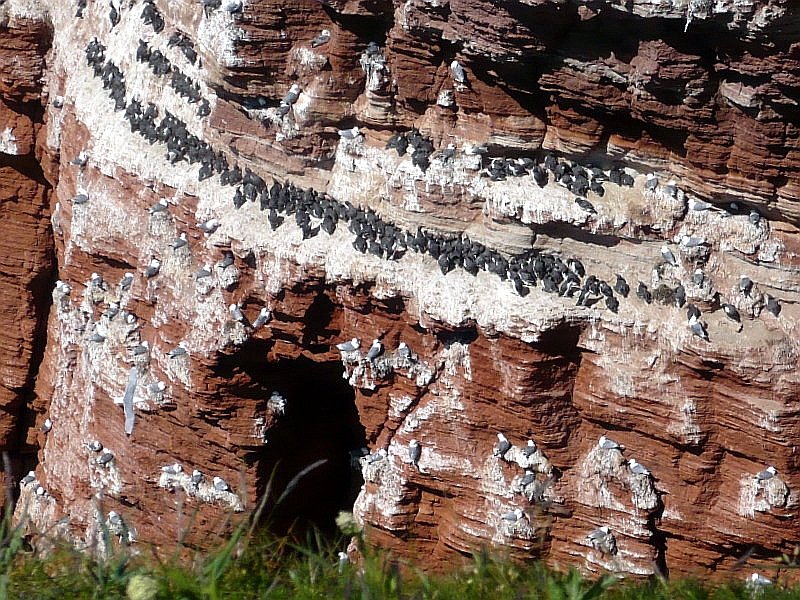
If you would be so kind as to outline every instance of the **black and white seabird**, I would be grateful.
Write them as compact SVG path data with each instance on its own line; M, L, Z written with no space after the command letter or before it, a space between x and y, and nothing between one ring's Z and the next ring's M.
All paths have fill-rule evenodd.
M512 445L503 433L497 433L498 441L493 450L493 456L500 458L504 458L506 453L509 451Z
M88 195L84 193L80 193L72 198L72 202L73 206L77 206L86 204L89 199Z
M260 311L254 322L252 324L253 329L259 329L265 325L270 321L272 317L272 313L267 307L263 307Z
M644 301L647 305L652 303L652 295L645 284L639 281L637 289L637 297Z
M102 443L98 440L93 440L87 444L87 448L91 451L94 452L98 452L102 451L103 447Z
M281 101L284 106L290 106L294 104L298 99L301 92L301 88L297 83L291 85L289 90Z
M517 508L512 511L507 512L502 515L503 520L510 523L514 523L518 521L524 517L524 513L521 509Z
M597 443L597 447L603 450L619 450L624 449L622 445L602 434Z
M105 341L106 340L106 336L101 333L97 331L96 331L90 336L89 341L96 343L101 343Z
M773 478L773 477L777 476L777 471L774 466L770 466L756 474L755 479L760 482L766 481Z
M617 274L616 277L616 281L613 289L623 297L626 299L630 291L629 286L626 281L621 275Z
M219 228L220 224L219 220L215 218L212 218L196 226L201 230L207 235L211 235Z
M53 422L50 418L46 418L44 422L41 427L41 431L46 434L46 433L50 432L53 426Z
M196 272L194 276L196 280L197 280L209 277L212 275L211 266L206 263L203 267Z
M161 467L161 471L166 474L171 475L179 475L182 471L182 465L178 463L172 463L174 464L163 466Z
M149 279L154 277L159 274L161 264L160 260L156 258L153 258L144 272L144 276Z
M709 342L709 337L705 325L697 318L692 317L689 321L689 326L693 334L702 339Z
M374 339L371 346L366 355L366 360L370 361L370 362L382 354L383 350L383 345L378 339Z
M408 452L408 456L411 464L419 469L418 465L421 455L421 446L416 439L411 439L409 442Z
M168 210L168 202L166 198L161 198L156 204L152 205L149 209L149 214L154 215L158 213L162 213Z
M325 44L331 39L331 32L327 29L323 29L311 42L311 47L316 48Z
M767 311L777 318L781 311L781 306L778 300L774 297L770 295L767 295L766 308Z
M234 303L229 305L229 311L232 318L236 321L242 323L246 323L247 320L239 305Z
M114 458L114 454L108 451L104 451L101 455L96 462L101 465L106 465L111 462Z
M175 358L187 355L187 350L185 346L185 342L180 342L179 345L174 348L167 353L168 358Z
M683 248L695 248L701 246L705 244L705 240L703 238L694 236L686 235L682 235L679 245Z
M194 469L191 476L191 481L196 485L198 485L203 480L203 476L201 472L199 470L195 469Z
M676 258L673 253L668 246L664 245L661 248L661 255L665 262L673 266L678 266L678 262Z
M34 471L29 471L27 475L21 479L20 483L24 486L29 484L36 480L36 476Z
M360 341L355 337L350 340L346 342L340 343L336 345L337 349L343 352L353 352L359 349L360 345Z
M134 279L134 273L126 272L120 281L119 286L122 291L126 291L130 289Z
M739 289L744 295L749 296L753 286L753 283L751 279L745 275L740 275Z
M397 350L397 354L400 358L407 359L407 360L411 358L412 354L410 349L405 342L401 341L398 346Z
M699 286L703 285L705 278L705 274L701 268L696 268L692 276L692 280L695 285Z
M637 461L632 458L628 460L628 466L631 472L635 475L649 475L650 473L648 469L642 465Z
M188 245L187 236L186 238L186 233L182 232L169 246L175 250L179 249Z
M526 446L521 450L522 454L526 457L529 457L536 453L537 447L533 440L529 439Z
M111 23L112 30L120 21L120 16L118 11L112 2L110 4L109 19Z
M243 5L242 0L226 0L223 9L227 12L232 14L241 13L243 9Z
M596 529L589 533L586 537L592 542L600 540L610 534L610 528L606 526L603 526Z
M738 311L733 305L726 303L722 303L721 306L723 310L727 317L736 322L740 324L741 320L740 315Z
M71 164L81 167L87 166L88 159L88 155L85 151L81 151L71 162Z
M754 571L746 580L746 584L752 588L759 588L768 586L772 584L772 580Z
M694 198L689 198L688 203L689 209L693 211L698 212L705 211L713 208L713 205L707 202Z
M225 492L230 490L229 486L227 482L219 476L215 476L213 479L213 486L216 491Z
M453 60L450 65L450 69L453 80L458 84L466 84L467 80L466 74L462 66L457 60Z

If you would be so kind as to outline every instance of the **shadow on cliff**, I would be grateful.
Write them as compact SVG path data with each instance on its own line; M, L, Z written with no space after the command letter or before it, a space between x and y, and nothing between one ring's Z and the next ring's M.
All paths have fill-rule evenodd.
M247 347L258 342L252 341L232 358L263 391L264 402L276 391L285 399L285 407L265 433L265 445L252 453L248 458L257 468L256 488L260 498L268 492L262 524L272 532L281 535L288 533L304 536L309 530L318 530L324 535L334 535L336 531L334 519L340 510L351 510L362 483L359 469L351 467L351 451L365 446L365 431L359 420L353 390L342 377L341 361L315 361L307 357L285 358L270 362L248 363L246 356L259 349ZM322 463L301 476L280 503L275 503L296 476L318 461Z

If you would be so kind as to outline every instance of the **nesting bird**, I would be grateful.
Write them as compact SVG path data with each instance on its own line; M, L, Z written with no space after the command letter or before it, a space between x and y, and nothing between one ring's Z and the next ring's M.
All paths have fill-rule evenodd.
M415 466L418 470L419 468L418 463L420 459L421 455L421 446L416 439L409 440L408 452L408 456L411 464Z
M260 311L254 322L252 324L253 329L259 329L265 325L270 321L272 317L272 313L267 307L263 307Z
M161 471L169 475L179 475L182 471L182 467L179 463L175 463L170 465L164 466L161 467Z
M518 521L524 517L524 513L520 508L515 508L514 510L503 514L502 517L503 520L510 523L514 523Z
M722 303L721 306L726 316L730 319L740 324L741 320L740 315L737 309L733 305L726 303Z
M739 288L740 292L747 296L749 296L753 286L753 283L751 279L745 275L740 275Z
M770 466L756 474L755 479L760 482L766 481L773 478L777 475L777 471L774 466Z
M635 475L649 475L649 470L640 463L634 459L628 459L628 466L631 472Z
M311 47L316 48L321 46L327 43L331 38L331 32L327 29L323 29L311 42Z
M167 355L170 358L175 358L187 355L187 350L184 342L180 342L177 346L168 352Z
M602 434L597 443L597 447L603 450L619 450L624 449L622 445Z
M225 480L218 476L213 477L213 486L216 491L224 492L230 489L228 484Z
M500 458L504 458L506 453L509 451L512 445L503 433L497 433L498 441L493 450L493 456Z
M450 65L450 70L453 80L458 84L466 84L467 80L466 74L462 66L457 60L453 60Z
M668 246L665 245L661 247L661 255L665 262L673 266L678 266L678 262L676 258L673 253Z
M522 453L525 457L529 457L536 453L537 447L533 440L529 439L526 446L522 449Z
M706 327L697 317L692 316L689 320L689 325L690 329L694 335L706 341L709 341L709 337L707 332Z
M349 341L337 344L336 348L342 352L353 352L359 349L360 345L360 341L354 337Z
M774 296L767 295L767 299L765 307L767 311L771 313L774 317L778 317L781 311L781 306L778 300Z
M153 258L144 272L144 276L148 279L155 277L160 271L161 262L157 258Z
M130 289L131 286L134 279L134 273L126 272L120 281L119 286L122 291L126 291Z
M168 202L166 198L161 198L158 202L153 205L148 209L150 214L154 215L158 213L162 213L168 210Z
M211 235L219 228L220 224L219 220L215 218L212 218L196 226L207 235Z
M378 339L374 339L372 344L366 355L366 360L373 361L379 356L383 353L383 345Z

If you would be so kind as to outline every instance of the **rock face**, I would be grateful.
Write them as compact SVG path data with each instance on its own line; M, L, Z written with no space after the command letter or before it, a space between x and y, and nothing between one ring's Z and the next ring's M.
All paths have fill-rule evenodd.
M266 522L281 530L311 522L326 529L339 509L352 509L372 542L440 567L486 543L521 559L536 557L626 574L727 569L746 553L758 560L785 550L797 539L798 333L799 112L798 11L788 0L716 3L650 2L259 0L248 2L112 2L120 20L109 18L109 3L9 0L0 6L0 179L7 232L0 242L6 326L0 335L4 371L2 441L17 475L36 452L35 478L20 484L16 515L32 527L104 549L103 525L123 544L206 544L231 512L246 516L266 494Z

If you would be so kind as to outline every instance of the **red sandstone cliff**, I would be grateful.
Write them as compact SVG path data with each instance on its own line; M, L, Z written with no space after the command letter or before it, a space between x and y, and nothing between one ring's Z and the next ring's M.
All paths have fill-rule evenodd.
M340 508L352 507L374 543L442 561L486 543L529 557L635 574L728 568L748 550L759 559L787 549L797 538L797 336L798 110L798 13L788 1L704 3L591 3L451 1L251 1L238 12L187 1L124 3L113 28L106 0L90 1L79 19L76 3L9 0L0 7L0 182L7 235L0 240L6 325L0 335L4 369L2 439L23 475L27 455L36 450L36 479L21 486L17 515L77 541L93 541L103 521L126 543L171 547L187 527L197 544L231 512L250 511L267 489L281 489L302 469L324 459L270 515L281 528L298 519L327 526ZM489 271L443 273L431 255L408 251L391 261L354 249L346 222L306 240L292 215L277 229L257 201L233 208L234 187L197 175L204 165L169 157L170 147L131 128L134 99L170 114L230 165L353 203L412 233L420 226L443 235L465 235L508 258L530 249L582 261L587 272L611 283L621 273L634 289L616 312L532 287L524 297ZM492 179L480 173L497 156L541 158L542 148L605 173L616 164L634 178L632 188L605 182L603 197L589 191L594 214L574 203L575 195L552 180L540 187L530 175ZM417 127L435 146L426 170L384 146L391 134ZM695 336L664 290L680 286L703 313L710 341ZM230 304L238 304L251 324L266 306L273 320L257 330L232 318ZM164 56L167 63L136 59L140 44ZM372 361L364 357L373 338L380 338L386 352ZM740 312L741 325L726 317L714 292ZM639 280L659 296L649 305L634 293ZM126 435L125 392L132 392L133 431ZM500 458L493 451L500 431L514 446ZM356 336L360 351L341 354L334 345ZM379 455L352 463L348 452L362 446ZM293 83L301 88L295 102L279 105ZM586 536L602 525L611 535L594 543ZM664 264L659 249L671 246L677 265ZM781 300L778 318L766 309L768 296ZM692 210L694 200L713 202L720 209ZM413 438L422 450L415 466L408 452ZM96 73L86 56L102 45ZM745 294L738 285L743 272L755 283ZM623 448L599 448L603 433ZM143 274L154 257L161 263L155 276ZM402 340L414 352L410 358L396 352ZM465 71L463 82L454 77L453 60ZM655 172L660 183L650 190L647 173ZM755 478L769 464L776 477ZM181 341L188 353L169 356ZM488 157L470 151L486 143ZM538 452L522 453L530 438ZM328 41L311 46L323 29ZM169 43L177 30L187 42ZM166 198L168 211L151 209Z

